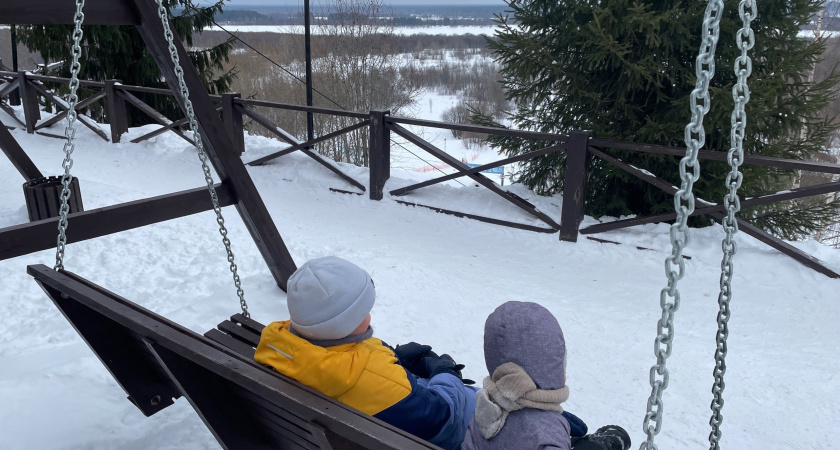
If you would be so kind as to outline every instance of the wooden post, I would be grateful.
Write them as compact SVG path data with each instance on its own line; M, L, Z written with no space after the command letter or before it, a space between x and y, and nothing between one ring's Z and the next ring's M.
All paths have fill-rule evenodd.
M125 99L117 93L116 83L120 83L120 80L106 80L105 85L107 110L109 118L111 134L111 141L118 144L121 134L128 132L128 119Z
M29 84L24 71L18 71L19 83L19 90L24 111L24 115L27 133L32 134L34 133L37 122L41 119L39 105L36 90Z
M17 72L18 70L18 56L17 49L16 26L11 24L11 31L10 35L11 41L12 71ZM21 105L20 94L18 88L10 93L9 97L9 101L10 105L15 106Z
M224 124L230 137L233 142L234 150L240 155L245 152L244 137L244 130L243 115L238 106L234 103L235 99L241 97L241 93L224 93L222 96L222 111Z
M591 156L588 150L588 141L591 136L591 132L575 131L570 133L569 144L566 155L566 165L564 177L564 187L559 238L564 241L576 242L578 235L578 227L583 218L586 194L586 184Z
M375 200L381 200L383 197L383 191L385 183L390 176L390 131L386 126L385 121L385 117L390 114L390 110L371 110L370 115L369 149L370 187L370 199Z

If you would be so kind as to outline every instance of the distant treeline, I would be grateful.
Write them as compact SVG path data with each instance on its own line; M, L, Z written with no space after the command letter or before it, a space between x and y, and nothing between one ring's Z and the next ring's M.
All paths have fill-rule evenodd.
M394 24L398 26L418 26L441 25L453 26L460 25L491 25L494 14L502 11L500 6L475 5L455 5L451 6L441 5L393 5ZM301 8L288 6L282 7L274 7L256 8L252 10L226 9L223 13L216 16L216 21L222 24L249 25L294 25L303 24L303 12ZM332 19L327 11L320 11L316 6L311 13L312 23L329 23Z

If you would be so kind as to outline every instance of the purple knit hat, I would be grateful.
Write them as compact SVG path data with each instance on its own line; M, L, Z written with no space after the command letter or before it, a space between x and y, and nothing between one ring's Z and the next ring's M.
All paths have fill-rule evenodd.
M488 316L485 324L484 341L484 352L487 369L490 375L501 365L508 362L514 362L525 370L540 389L558 389L565 386L565 366L566 348L562 330L557 320L548 310L537 303L511 301L503 304Z

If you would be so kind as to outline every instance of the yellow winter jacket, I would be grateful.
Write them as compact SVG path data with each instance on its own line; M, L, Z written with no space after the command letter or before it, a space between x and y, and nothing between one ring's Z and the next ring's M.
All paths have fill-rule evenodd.
M360 342L321 348L294 334L289 330L289 320L270 323L263 331L254 357L257 362L273 367L277 371L363 412L374 415L396 404L412 393L412 386L403 368L398 364L393 352L377 338L370 338Z

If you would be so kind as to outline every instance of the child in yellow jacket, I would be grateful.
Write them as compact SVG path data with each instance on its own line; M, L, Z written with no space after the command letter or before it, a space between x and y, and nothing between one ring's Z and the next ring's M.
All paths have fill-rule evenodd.
M311 260L302 266L289 278L287 297L290 320L271 323L264 329L254 359L343 403L447 449L459 449L475 407L476 389L463 384L458 366L449 358L429 358L423 366L421 377L402 366L392 349L373 336L369 315L375 300L375 287L368 273L351 263L335 256Z

